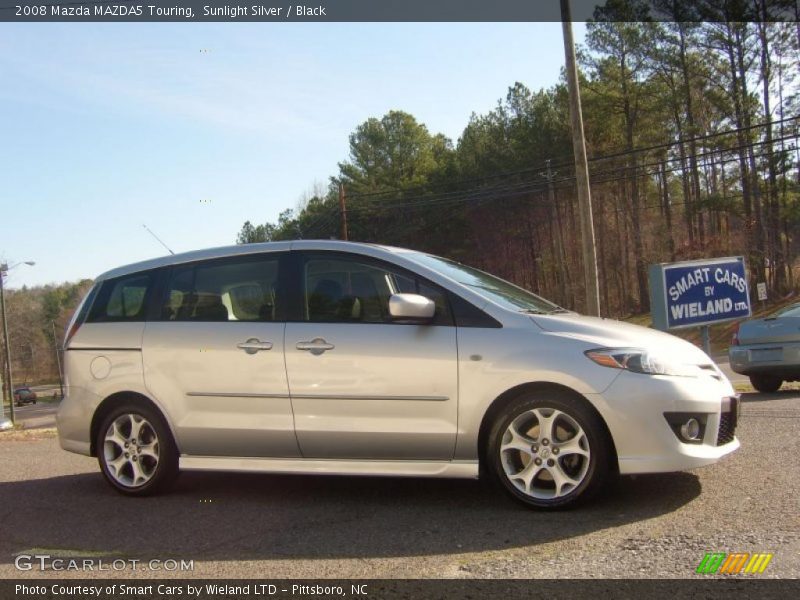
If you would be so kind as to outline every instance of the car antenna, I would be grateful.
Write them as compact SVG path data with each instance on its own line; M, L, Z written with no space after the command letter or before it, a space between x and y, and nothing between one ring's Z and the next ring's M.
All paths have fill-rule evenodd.
M163 246L169 251L171 255L175 254L155 233L148 228L146 224L143 224L143 227Z

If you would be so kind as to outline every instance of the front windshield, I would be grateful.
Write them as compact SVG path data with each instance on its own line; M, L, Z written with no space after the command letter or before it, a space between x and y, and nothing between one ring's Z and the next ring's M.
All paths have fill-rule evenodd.
M506 308L521 312L542 313L567 312L553 303L511 283L474 268L443 258L417 252L411 252L405 256L418 263L432 269L468 287L482 296L497 303Z
M771 315L772 318L783 317L795 317L800 316L800 303L797 303L784 307Z

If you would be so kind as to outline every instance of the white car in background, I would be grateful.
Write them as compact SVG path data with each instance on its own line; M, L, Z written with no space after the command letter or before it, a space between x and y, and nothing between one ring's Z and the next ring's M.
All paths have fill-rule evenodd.
M677 471L711 464L740 446L734 435L739 401L731 385L702 350L671 335L606 319L579 316L494 276L454 262L415 251L336 241L298 241L234 246L175 255L122 267L99 276L75 316L64 342L67 392L58 412L59 437L63 449L97 457L104 476L115 489L127 495L146 495L168 488L181 469L385 476L492 478L515 499L535 508L559 508L587 498L617 472L624 474Z

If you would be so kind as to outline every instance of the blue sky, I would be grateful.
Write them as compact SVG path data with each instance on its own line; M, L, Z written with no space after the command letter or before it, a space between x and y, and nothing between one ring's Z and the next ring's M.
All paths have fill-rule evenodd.
M457 140L472 112L486 113L516 80L535 89L555 84L564 60L560 23L481 24L342 24L268 23L158 24L2 24L0 31L0 132L0 261L36 260L36 266L14 268L7 283L10 287L74 280L95 275L116 266L165 254L164 249L141 227L144 222L176 252L234 243L242 222L275 220L279 212L294 205L317 182L325 183L348 154L348 136L363 120L397 108L411 113L431 130ZM575 24L576 41L583 40L584 26Z

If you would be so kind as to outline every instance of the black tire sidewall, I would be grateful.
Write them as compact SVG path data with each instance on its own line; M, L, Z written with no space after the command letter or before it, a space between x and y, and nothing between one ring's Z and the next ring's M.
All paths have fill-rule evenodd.
M780 377L769 375L751 375L749 378L752 386L758 391L762 393L773 393L778 391L784 382Z
M598 417L578 399L569 394L548 391L525 394L510 402L496 419L490 430L486 452L487 465L494 481L516 500L530 507L541 509L561 509L576 506L583 502L596 492L609 473L609 446L604 429L598 421ZM553 500L533 498L520 491L506 476L501 461L500 450L503 434L511 422L521 414L535 408L550 408L559 410L577 421L587 436L590 449L589 467L583 480L573 491L562 497Z
M143 403L125 402L111 410L104 418L98 430L96 442L97 456L101 472L108 483L116 490L124 495L135 496L145 496L155 494L166 490L174 481L178 472L178 455L173 437L169 428L160 412ZM105 434L113 421L125 414L136 414L141 416L149 422L158 436L159 450L159 459L155 474L147 483L138 487L127 487L117 482L109 472L105 464L104 451L104 440Z

